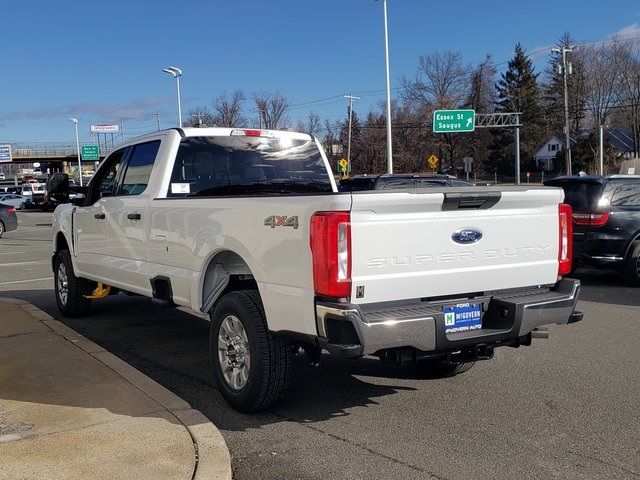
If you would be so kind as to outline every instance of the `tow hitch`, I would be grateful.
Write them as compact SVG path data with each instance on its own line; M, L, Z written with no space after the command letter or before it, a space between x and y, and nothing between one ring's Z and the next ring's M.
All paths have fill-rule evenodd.
M494 346L485 344L476 345L465 347L463 349L447 353L447 362L452 363L463 363L484 360L489 360L493 358L494 354Z

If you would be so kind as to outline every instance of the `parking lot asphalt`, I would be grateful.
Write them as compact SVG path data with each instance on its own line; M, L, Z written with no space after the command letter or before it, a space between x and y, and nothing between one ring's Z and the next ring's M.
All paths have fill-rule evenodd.
M585 321L569 326L551 328L550 340L535 340L532 347L498 349L492 361L482 362L461 376L443 379L423 379L412 369L386 365L371 357L349 362L323 355L323 363L318 369L297 363L290 394L283 403L259 415L242 415L229 408L216 390L209 369L207 346L208 321L177 310L162 310L143 298L120 295L96 303L91 317L72 320L62 318L55 305L50 264L51 213L19 212L19 229L0 238L0 295L28 300L173 391L211 419L220 429L229 445L236 479L365 479L411 478L463 479L477 477L502 478L632 479L640 476L640 289L626 288L615 274L578 269L575 276L584 282L579 309L585 312Z

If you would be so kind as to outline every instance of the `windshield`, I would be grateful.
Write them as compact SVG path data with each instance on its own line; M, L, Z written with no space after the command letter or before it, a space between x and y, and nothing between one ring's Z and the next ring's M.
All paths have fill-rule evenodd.
M332 193L332 185L319 149L311 137L305 139L286 136L277 138L240 136L190 137L183 139L179 148L173 170L168 193L169 197L215 196L266 194Z

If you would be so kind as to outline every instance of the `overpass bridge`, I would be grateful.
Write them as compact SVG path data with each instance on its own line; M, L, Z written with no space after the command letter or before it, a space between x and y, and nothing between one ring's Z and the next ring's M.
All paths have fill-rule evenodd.
M49 163L53 163L60 164L64 161L70 162L77 161L77 148L76 143L72 142L67 143L61 142L43 142L23 143L8 143L12 149L12 163L16 164ZM99 145L100 149L100 158L101 160L113 150L112 146ZM87 142L82 145L98 145L93 142Z
M36 176L39 180L47 178L49 174L62 171L72 174L72 168L77 167L77 148L75 142L16 142L12 143L0 141L1 145L11 145L12 161L8 162L0 162L0 171L4 176L6 180L0 180L0 185L12 184L18 182L20 178L27 174ZM100 161L113 151L113 146L100 145ZM87 142L82 145L98 145L94 142ZM95 162L82 162L88 166ZM39 164L38 168L34 168L34 164Z

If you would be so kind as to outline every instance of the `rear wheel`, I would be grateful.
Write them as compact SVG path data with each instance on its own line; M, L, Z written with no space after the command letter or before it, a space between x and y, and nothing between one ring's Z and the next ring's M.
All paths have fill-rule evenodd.
M25 202L21 202L19 206L19 210L26 210L27 208L27 203Z
M291 373L292 357L288 342L275 336L268 331L263 307L258 292L253 289L228 293L222 298L211 314L210 339L210 354L216 382L220 392L227 402L235 409L244 412L253 412L266 409L281 399L288 385Z
M627 285L636 287L640 285L640 241L635 241L630 248L630 252L624 264L622 275L624 281Z
M91 283L84 279L75 276L69 250L62 250L56 257L54 269L54 282L56 299L60 312L67 317L79 317L88 314L91 306L91 300L83 296L91 293Z
M5 226L3 222L1 220L0 223L0 237L1 239L5 231Z
M447 377L461 374L468 371L474 366L475 362L448 362L444 360L427 359L423 360L418 360L416 367L417 371L421 374L429 377L438 378Z

